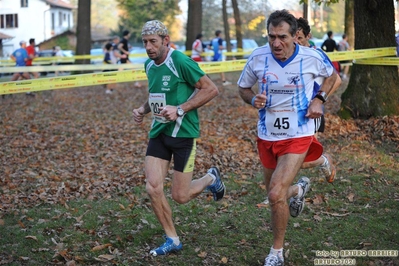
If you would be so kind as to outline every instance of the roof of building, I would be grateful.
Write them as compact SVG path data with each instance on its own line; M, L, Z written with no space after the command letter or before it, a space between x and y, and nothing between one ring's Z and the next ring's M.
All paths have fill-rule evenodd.
M77 8L73 5L67 0L44 0L45 2L51 6L64 8L69 9L73 9Z
M0 39L11 39L15 37L13 37L8 35L0 32Z

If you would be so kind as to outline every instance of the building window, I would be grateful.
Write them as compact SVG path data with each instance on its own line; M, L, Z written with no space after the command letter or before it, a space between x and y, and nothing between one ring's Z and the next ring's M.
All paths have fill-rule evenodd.
M62 26L62 12L59 12L58 17L59 22L59 26Z
M0 16L0 28L4 29L17 28L18 28L18 14L3 14L1 15Z
M53 13L51 13L51 29L54 30L55 28L55 14Z
M28 0L21 0L21 7L28 7Z

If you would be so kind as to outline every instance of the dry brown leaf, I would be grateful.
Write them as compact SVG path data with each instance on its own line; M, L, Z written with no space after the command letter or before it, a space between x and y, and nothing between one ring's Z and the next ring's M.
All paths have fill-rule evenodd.
M32 236L28 235L29 236L25 236L25 239L31 239L37 241L38 241L37 237L36 236Z
M105 255L100 255L96 258L95 259L95 260L103 262L106 262L111 260L115 258L115 256L113 255L107 254L103 254Z
M203 252L201 252L198 254L196 255L201 258L205 258L207 256L207 252L202 251Z
M24 222L23 224L21 221L18 221L18 223L21 228L25 228Z
M112 244L108 243L106 244L104 244L96 246L91 249L91 251L99 251L104 249L110 246L112 246Z
M318 215L314 215L313 217L315 221L322 222L323 219Z
M321 211L321 213L336 217L342 217L350 215L350 213L341 213L343 214L337 213L333 213L329 212Z
M76 262L73 260L71 260L65 263L67 264L64 265L69 266L76 266Z
M312 200L312 201L314 205L318 205L323 203L323 195L319 194L316 194Z
M228 260L226 257L223 257L220 262L223 264L227 264Z
M347 200L348 198L349 202L353 202L354 200L355 194L354 193L349 193L347 196Z

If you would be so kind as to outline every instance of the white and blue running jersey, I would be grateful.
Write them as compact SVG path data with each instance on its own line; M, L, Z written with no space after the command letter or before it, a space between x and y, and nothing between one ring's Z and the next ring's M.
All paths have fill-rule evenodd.
M249 58L237 83L240 88L250 88L257 83L259 92L260 93L266 92L267 99L265 108L259 109L258 133L258 137L262 139L272 141L309 136L313 135L315 131L315 124L313 119L305 117L307 110L312 98L315 82L321 77L325 78L331 76L334 72L334 68L327 56L312 48L295 45L295 52L290 58L283 62L274 57L269 46L265 45L254 50Z

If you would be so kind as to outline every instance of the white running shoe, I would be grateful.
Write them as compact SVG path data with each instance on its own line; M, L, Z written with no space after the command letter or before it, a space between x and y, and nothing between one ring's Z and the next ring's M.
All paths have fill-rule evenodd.
M301 177L297 183L303 190L303 193L301 197L297 198L291 197L289 206L290 214L292 217L296 217L299 215L300 215L304 208L305 204L305 196L308 191L309 191L310 185L310 181L308 177Z
M266 257L264 266L283 266L284 262L281 258L275 255L270 254Z
M329 183L333 183L336 175L336 169L333 163L333 161L330 155L326 153L321 156L325 159L325 163L323 163L320 167L319 165L320 172L324 175L327 182Z

